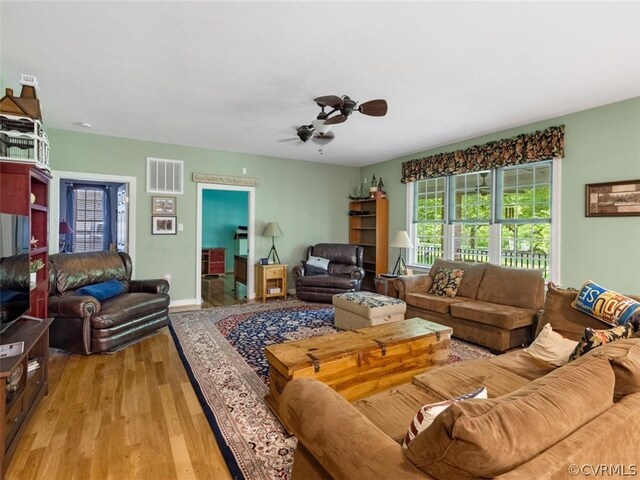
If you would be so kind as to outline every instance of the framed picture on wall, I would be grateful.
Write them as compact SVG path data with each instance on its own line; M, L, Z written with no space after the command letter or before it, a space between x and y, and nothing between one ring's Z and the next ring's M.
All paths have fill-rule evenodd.
M174 215L177 213L176 208L176 197L156 196L152 196L152 215Z
M640 180L634 180L588 184L586 186L586 217L603 216L640 216Z
M152 235L175 235L177 230L176 226L177 220L177 216L152 216Z

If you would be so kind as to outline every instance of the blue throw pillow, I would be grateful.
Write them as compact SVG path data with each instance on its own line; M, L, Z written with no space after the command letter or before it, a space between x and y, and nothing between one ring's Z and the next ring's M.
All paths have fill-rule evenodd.
M127 290L125 286L122 282L114 279L100 283L85 286L76 290L75 295L86 295L94 297L99 302L123 293Z

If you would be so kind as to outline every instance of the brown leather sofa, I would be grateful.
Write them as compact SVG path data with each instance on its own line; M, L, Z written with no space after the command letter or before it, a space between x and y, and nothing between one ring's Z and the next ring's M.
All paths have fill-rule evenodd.
M428 274L397 277L395 285L399 293L399 298L407 303L406 318L419 317L452 327L454 336L486 347L495 352L502 352L531 342L537 313L543 307L545 286L542 271L538 270L510 268L484 263L471 263L436 259ZM439 296L428 293L431 287L438 267L465 270L456 297Z
M168 283L165 279L151 280L131 280L132 264L128 254L116 252L91 252L87 253L63 253L50 255L49 315L54 318L50 331L50 346L81 354L113 352L154 333L169 322L168 309L170 300ZM114 297L101 301L91 296L76 294L76 290L87 285L93 285L115 279L124 283L124 292Z
M611 342L560 368L535 358L523 350L516 350L492 358L472 360L435 368L414 377L411 382L362 399L351 404L326 385L309 378L295 379L286 386L281 397L280 416L298 440L291 478L308 480L334 478L401 479L555 479L576 478L575 466L617 465L627 470L637 465L640 436L640 338ZM577 340L587 327L599 322L569 306L578 292L550 287L539 327L550 322L554 330ZM439 415L431 426L414 439L409 449L402 449L402 440L414 415L422 405L449 399L474 390L480 386L487 386L489 399L460 402ZM608 328L600 322L598 328Z
M312 256L321 257L330 260L328 267L328 273L323 275L306 275L305 266L296 266L291 270L295 280L297 297L305 301L331 303L333 295L353 291L359 291L365 274L363 267L363 247L357 245L345 244L322 243L314 246L308 246L306 259Z

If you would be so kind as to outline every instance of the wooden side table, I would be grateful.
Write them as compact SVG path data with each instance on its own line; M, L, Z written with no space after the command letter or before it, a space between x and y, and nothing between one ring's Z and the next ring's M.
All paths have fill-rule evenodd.
M275 264L267 265L255 264L256 291L256 296L265 302L267 298L274 298L281 297L286 298L287 293L287 265L283 264Z
M376 288L376 292L382 295L389 296L389 297L398 298L399 296L397 289L395 287L395 283L396 277L391 278L391 277L376 276L374 280Z

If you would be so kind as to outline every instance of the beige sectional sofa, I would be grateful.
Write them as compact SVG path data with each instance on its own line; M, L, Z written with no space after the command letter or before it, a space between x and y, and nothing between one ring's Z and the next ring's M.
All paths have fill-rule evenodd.
M542 308L544 300L544 279L541 271L528 269L507 268L485 263L457 262L437 259L428 274L397 277L395 284L400 298L407 303L406 318L421 317L453 328L454 336L486 347L496 352L503 352L531 341L537 313ZM439 296L428 293L432 285L438 267L465 270L456 297Z
M390 389L350 404L330 388L318 381L301 378L289 383L282 394L280 414L286 425L299 438L293 468L293 479L448 479L495 478L506 479L568 479L576 465L617 465L628 472L637 465L640 440L640 337L606 344L561 368L535 358L523 350L516 350L488 359L478 359L436 368L414 377L411 383ZM571 338L578 339L588 325L606 326L569 306L577 291L556 289L552 284L547 295L541 325L548 323ZM440 414L429 428L417 436L406 452L400 444L413 417L421 406L470 392L480 386L487 386L489 399L460 402Z

